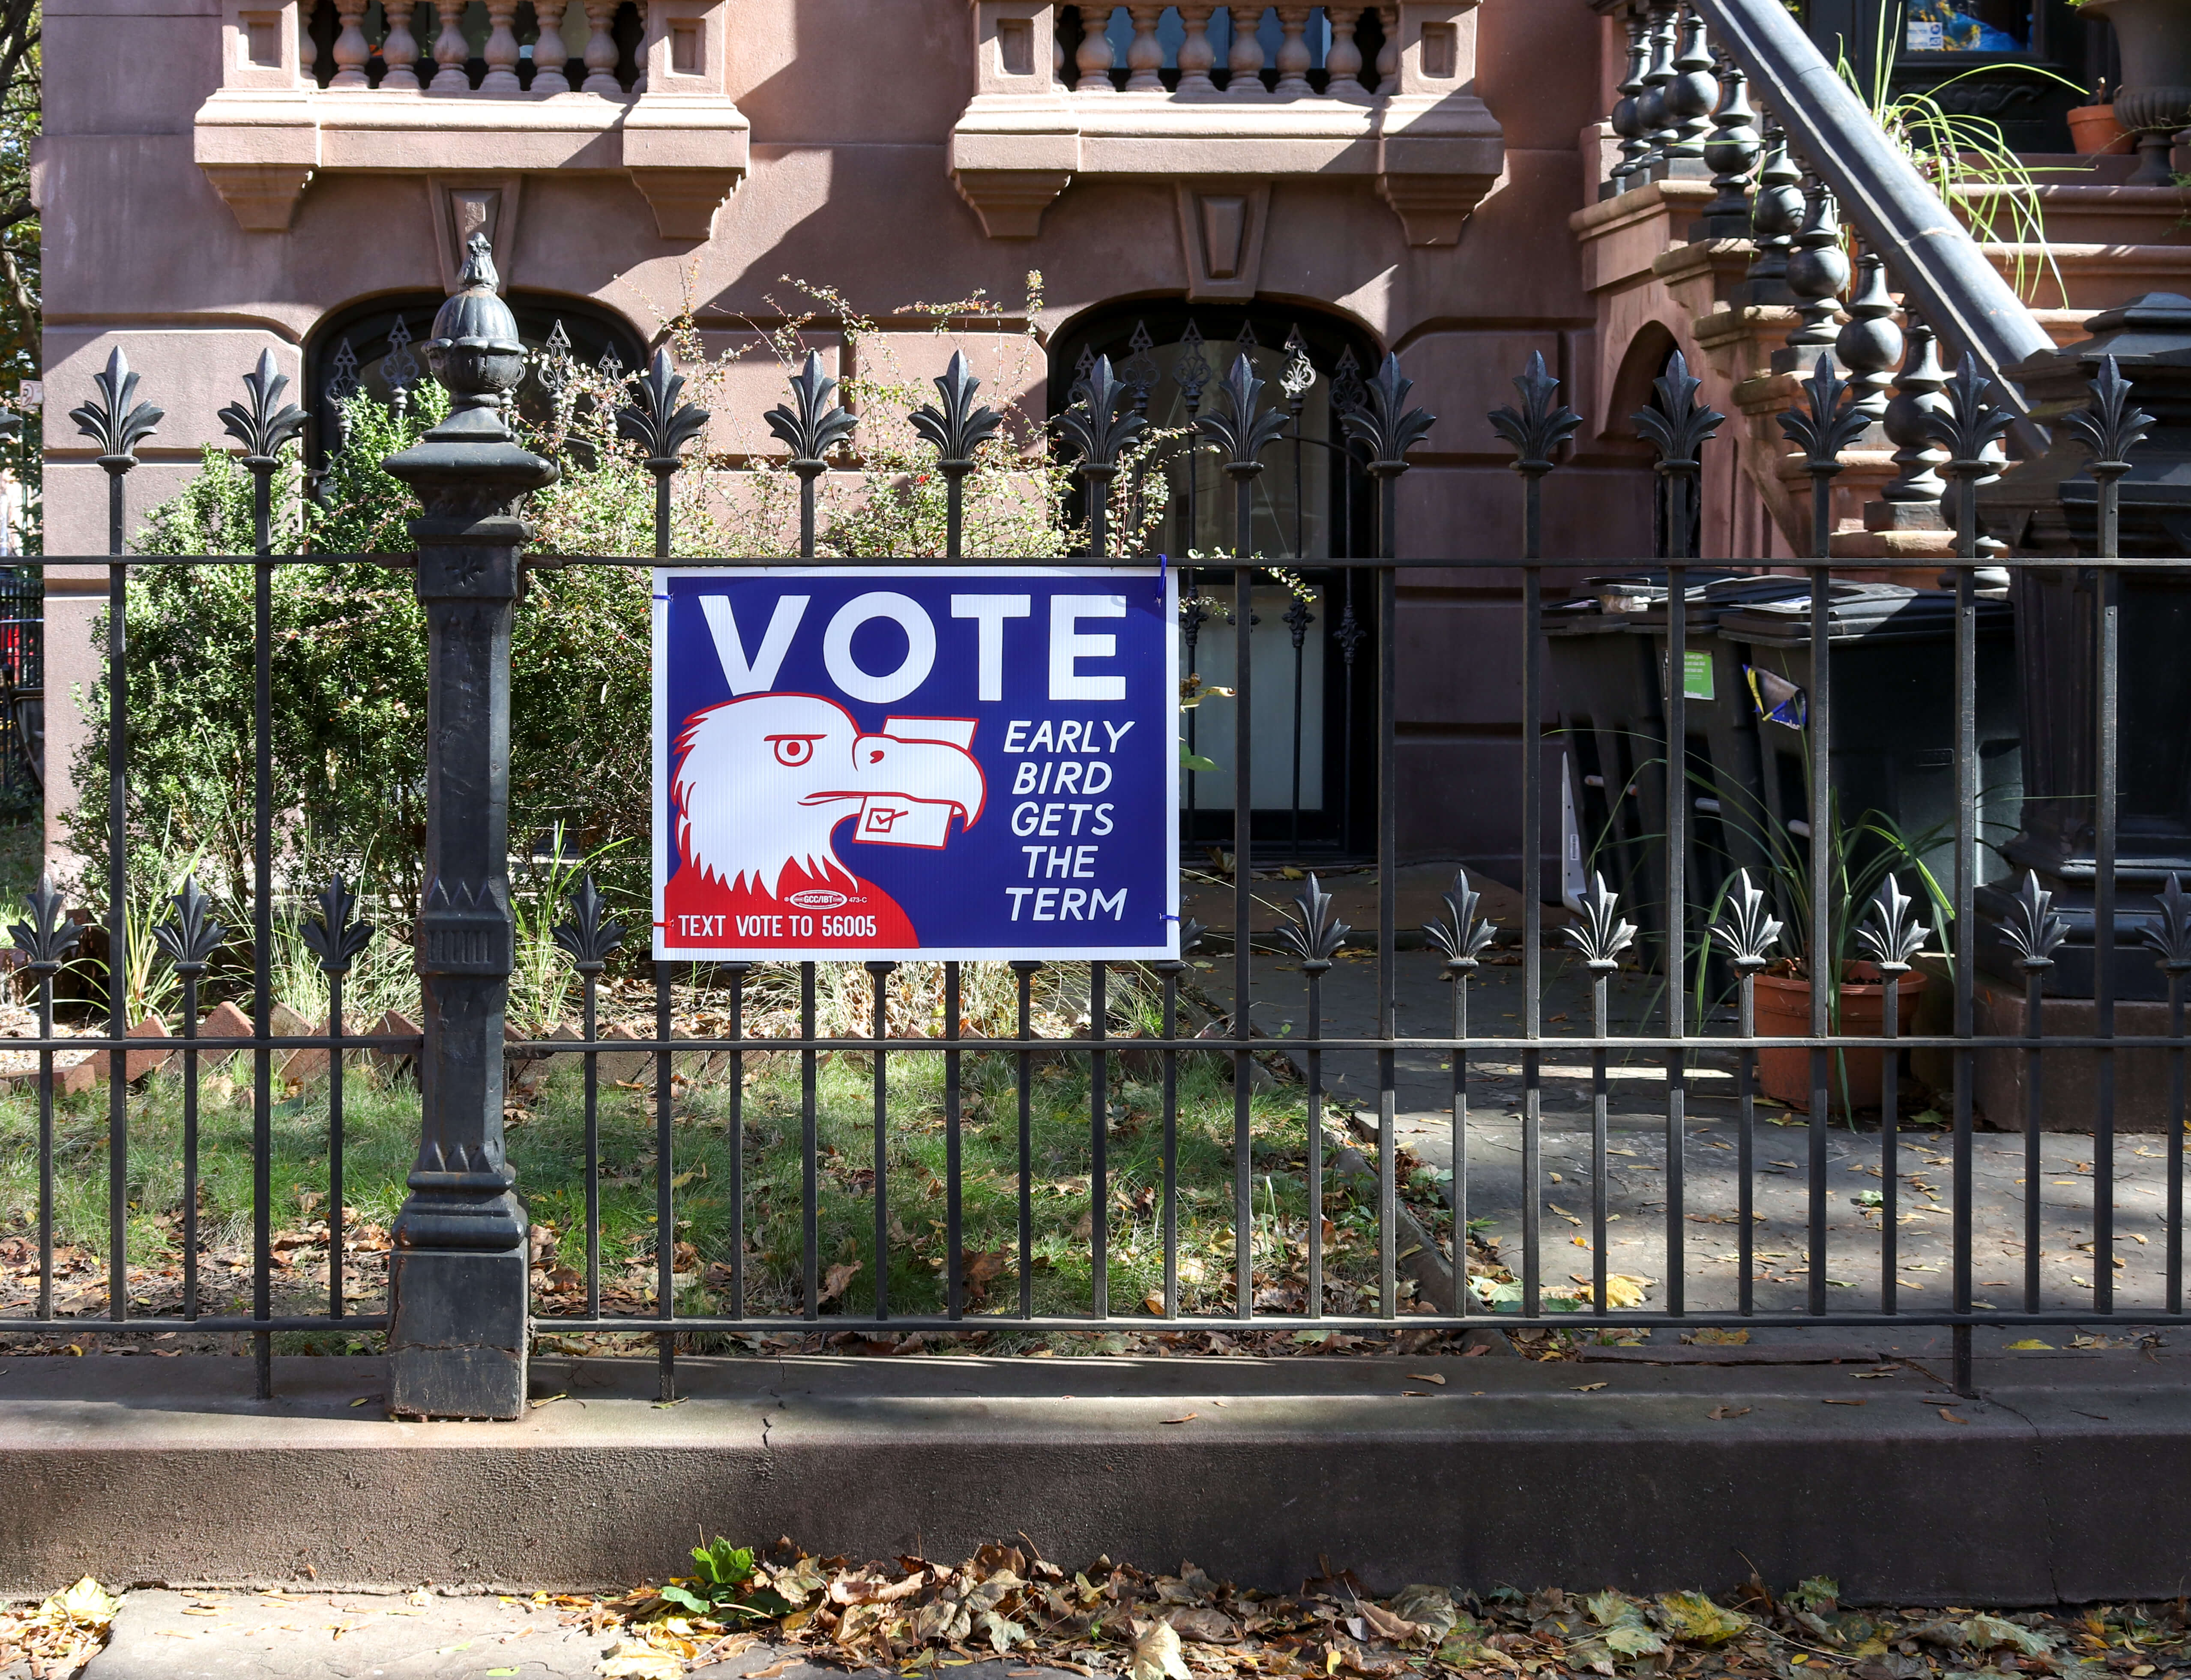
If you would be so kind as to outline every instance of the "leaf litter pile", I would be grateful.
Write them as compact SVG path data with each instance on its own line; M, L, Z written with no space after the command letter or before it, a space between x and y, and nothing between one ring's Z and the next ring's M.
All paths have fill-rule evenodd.
M585 1605L574 1617L620 1636L600 1670L611 1680L667 1680L765 1647L822 1665L893 1671L908 1677L993 1659L1127 1680L1197 1680L1204 1676L1432 1677L1770 1675L1792 1680L1834 1672L1862 1680L1948 1680L1948 1677L2032 1674L2191 1680L2191 1632L2185 1603L2028 1612L1844 1608L1834 1581L1818 1576L1778 1597L1758 1581L1716 1597L1690 1590L1647 1597L1504 1588L1482 1594L1424 1584L1377 1596L1346 1569L1309 1580L1290 1595L1239 1588L1185 1564L1177 1575L1153 1575L1106 1558L1071 1574L1023 1547L991 1545L957 1566L913 1557L862 1564L806 1555L786 1541L765 1555L720 1541L693 1553L700 1574Z
M44 1680L44 1677L71 1674L103 1646L120 1602L88 1575L65 1591L37 1603L11 1605L0 1602L0 1673L18 1664L34 1680Z

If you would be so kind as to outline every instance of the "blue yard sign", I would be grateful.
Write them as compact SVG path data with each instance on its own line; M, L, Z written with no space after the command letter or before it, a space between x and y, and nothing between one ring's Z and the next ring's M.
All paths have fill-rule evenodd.
M663 960L1162 958L1178 955L1175 582L1152 568L784 567L656 570L653 628L653 954Z

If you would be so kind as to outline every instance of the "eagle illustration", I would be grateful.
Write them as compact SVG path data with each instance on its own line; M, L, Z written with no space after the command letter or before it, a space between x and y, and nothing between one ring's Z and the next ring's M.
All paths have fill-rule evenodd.
M671 792L679 866L664 888L663 913L673 945L716 948L889 947L918 944L910 919L890 895L845 866L834 849L837 826L856 817L856 839L938 849L947 843L953 815L965 829L979 820L987 799L985 777L970 751L973 725L959 720L888 718L880 732L863 732L848 712L826 697L770 692L743 696L692 713L678 736Z

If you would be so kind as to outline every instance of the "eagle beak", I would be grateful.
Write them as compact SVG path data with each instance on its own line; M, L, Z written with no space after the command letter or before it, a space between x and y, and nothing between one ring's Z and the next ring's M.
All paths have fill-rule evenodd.
M863 795L889 794L915 801L954 805L961 812L965 826L970 827L979 820L985 804L987 783L978 763L970 754L947 742L903 740L872 734L856 739L853 749L856 782Z

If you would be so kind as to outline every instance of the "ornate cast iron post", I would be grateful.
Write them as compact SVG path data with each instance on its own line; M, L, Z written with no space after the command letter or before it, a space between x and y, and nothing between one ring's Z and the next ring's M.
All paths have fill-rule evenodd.
M417 956L424 1012L421 1146L394 1229L389 1334L390 1410L397 1416L515 1418L525 1410L528 1330L527 1221L503 1151L504 1021L513 951L513 926L506 871L510 631L527 528L517 514L525 494L556 480L555 464L518 446L502 413L526 366L515 321L500 298L487 240L474 236L461 290L441 309L427 351L434 374L452 399L449 417L384 467L417 492L425 513L410 527L418 543L416 589L429 621L430 699L424 883Z

